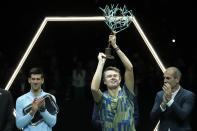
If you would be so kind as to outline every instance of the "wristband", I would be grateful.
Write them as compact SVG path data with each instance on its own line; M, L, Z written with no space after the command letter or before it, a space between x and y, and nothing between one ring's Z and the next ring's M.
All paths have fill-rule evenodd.
M117 46L118 47L114 48L115 52L116 52L121 49Z

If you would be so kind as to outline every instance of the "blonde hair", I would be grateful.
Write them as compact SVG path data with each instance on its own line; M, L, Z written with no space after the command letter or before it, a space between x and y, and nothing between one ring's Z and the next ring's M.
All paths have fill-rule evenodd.
M109 66L106 68L105 69L103 73L103 78L105 76L105 72L111 70L112 70L118 73L120 77L120 71L117 67Z

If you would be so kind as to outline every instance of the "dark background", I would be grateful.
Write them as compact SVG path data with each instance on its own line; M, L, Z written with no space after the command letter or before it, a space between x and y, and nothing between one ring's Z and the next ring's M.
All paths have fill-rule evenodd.
M41 23L46 16L103 16L102 12L99 7L104 8L106 4L115 4L119 3L120 6L126 5L129 10L132 10L134 15L163 63L165 67L172 66L176 66L183 72L183 78L180 84L185 88L197 93L196 86L196 58L197 54L196 49L196 36L195 4L191 1L165 0L141 0L136 1L128 0L67 0L63 1L42 1L14 2L8 1L1 4L1 21L0 19L1 29L0 58L1 63L0 80L1 89L5 87L23 54L37 31ZM57 102L60 108L57 123L53 129L54 131L71 129L76 130L79 128L83 130L94 130L91 124L91 120L93 101L90 90L90 85L91 79L96 67L98 52L103 51L107 45L108 37L111 32L104 22L48 22L42 33L10 88L10 90L15 100L21 95L25 93L30 89L27 83L27 74L30 68L34 66L39 66L43 68L45 73L45 85L44 90L53 94L57 97ZM156 92L160 90L163 83L162 76L162 72L133 24L128 28L117 34L117 43L122 50L128 57L134 65L135 80L137 91L139 104L140 120L138 131L152 131L156 123L150 121L149 114L153 104ZM83 65L87 72L87 83L85 91L86 95L83 102L79 101L74 101L72 92L71 83L72 72L77 61L83 61ZM112 52L116 59L111 62L115 63L122 69L121 64L115 53ZM194 123L196 117L192 117L192 126L194 131L196 129ZM22 90L22 84L25 84L25 90ZM177 41L172 42L172 38ZM197 114L195 111L193 116Z

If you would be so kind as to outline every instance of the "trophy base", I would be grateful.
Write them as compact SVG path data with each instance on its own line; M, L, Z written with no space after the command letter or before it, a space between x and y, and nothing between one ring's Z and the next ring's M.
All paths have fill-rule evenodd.
M111 56L106 56L107 59L114 59L114 56L110 55Z
M111 48L105 48L105 54L107 59L114 59L114 56L111 55Z

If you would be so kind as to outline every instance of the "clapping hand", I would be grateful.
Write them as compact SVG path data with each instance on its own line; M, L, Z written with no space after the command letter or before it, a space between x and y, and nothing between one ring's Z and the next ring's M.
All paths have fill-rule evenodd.
M164 96L167 102L171 100L172 96L172 94L171 85L168 83L164 83L164 86L162 87L164 92Z

